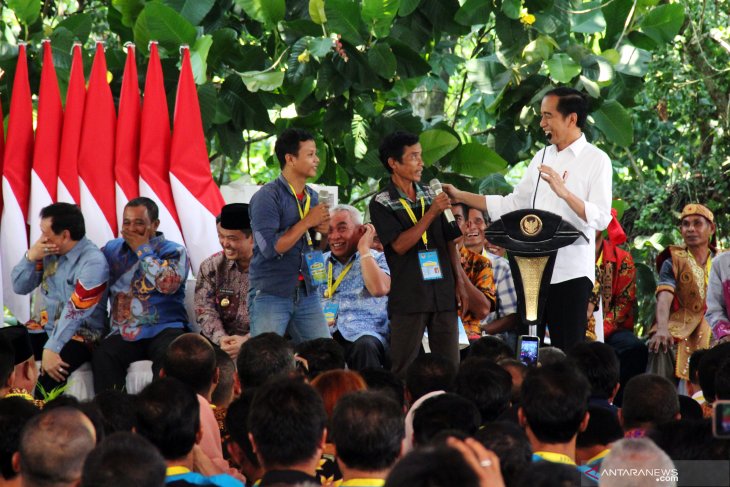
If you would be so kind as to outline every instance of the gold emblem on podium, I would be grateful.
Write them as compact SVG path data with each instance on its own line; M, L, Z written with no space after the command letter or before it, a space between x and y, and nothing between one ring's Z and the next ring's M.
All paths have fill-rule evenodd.
M230 301L228 298L224 298L220 300L221 307L227 307L230 305Z
M531 237L537 235L542 230L543 224L541 219L536 215L532 214L528 214L520 220L520 229L525 236Z

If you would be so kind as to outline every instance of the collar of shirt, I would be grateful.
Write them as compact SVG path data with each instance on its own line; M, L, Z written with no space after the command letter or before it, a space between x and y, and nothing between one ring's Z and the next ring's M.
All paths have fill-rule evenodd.
M63 260L67 261L71 264L75 263L79 259L90 242L86 237L82 237L74 246L70 251L65 254L57 256L59 261Z
M140 248L145 245L149 245L153 248L157 248L159 244L165 241L165 237L163 233L158 231L147 243L140 246ZM133 252L125 240L123 244L127 249Z
M281 173L276 180L277 182L287 194L291 195L292 193L290 188L290 184L284 177ZM316 192L312 188L305 184L304 192L309 192L310 196L314 196ZM314 201L312 201L312 206L314 206Z
M356 478L352 479L346 480L341 483L341 487L379 487L385 485L385 479L371 478Z
M537 461L542 460L557 463L572 465L576 465L574 461L568 456L563 454L553 452L541 451L537 451L533 453L533 461Z
M582 150L586 147L587 143L585 136L585 134L581 133L580 137L563 150L568 150L572 153L574 157L578 157ZM564 152L558 150L556 145L551 144L548 149L550 155L556 155L560 152Z
M416 197L415 201L410 200L410 198L401 191L399 187L395 185L395 183L391 180L387 188L390 199L394 201L398 201L401 198L414 202L420 202L420 198L423 197L425 204L431 204L431 195L430 190L426 187L416 182L412 183L415 187Z

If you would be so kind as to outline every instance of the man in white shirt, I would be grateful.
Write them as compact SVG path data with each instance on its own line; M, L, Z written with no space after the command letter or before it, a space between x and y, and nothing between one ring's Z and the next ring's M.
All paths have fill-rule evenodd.
M551 344L567 352L576 343L583 341L585 334L587 302L595 279L595 231L605 229L611 220L612 172L610 160L604 152L587 142L582 132L588 112L587 101L579 91L564 86L547 92L541 103L541 127L552 144L538 152L531 162L523 178L512 193L506 196L490 195L486 196L465 192L445 183L444 190L453 200L488 212L490 219L496 220L506 213L525 208L536 208L556 213L586 235L588 242L581 238L571 245L558 250L549 291L544 323L538 326L538 334L543 338L546 326L550 329Z

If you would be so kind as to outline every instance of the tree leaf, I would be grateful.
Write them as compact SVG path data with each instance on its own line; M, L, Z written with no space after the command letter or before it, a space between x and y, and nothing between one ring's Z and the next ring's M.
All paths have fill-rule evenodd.
M502 3L501 10L505 15L511 19L519 19L521 10L522 4L521 0L503 0Z
M190 50L191 61L191 65L194 77L195 83L199 85L206 83L207 77L207 60L209 51L213 42L213 39L211 35L204 35L197 39L194 45Z
M455 149L459 144L459 140L451 133L447 131L438 129L431 129L421 133L419 137L419 141L422 147L422 157L425 165L430 166Z
M171 8L157 2L150 2L143 9L134 25L134 35L135 43L139 49L146 52L150 40L155 40L167 50L176 52L181 44L193 45L196 37L196 31L194 26Z
M92 29L92 20L89 14L83 13L79 14L75 14L68 17L61 21L56 28L61 27L65 28L72 32L76 39L83 44L87 41Z
M211 9L215 3L215 0L163 0L163 3L169 6L177 11L193 25L199 25Z
M552 79L561 83L568 83L576 76L580 74L581 70L581 66L574 61L571 57L563 53L558 53L545 63Z
M453 171L467 176L476 177L484 177L492 173L503 171L507 167L508 163L502 157L489 147L472 141L471 143L463 144L456 149L451 156L451 164Z
M400 8L398 14L400 17L404 17L408 16L414 12L418 7L421 1L422 0L401 0Z
M500 92L506 87L510 80L510 72L499 62L495 56L486 57L468 60L465 64L467 72L468 80L476 86L481 92L489 94L495 94Z
M267 71L269 72L255 71L244 72L239 75L249 91L253 93L260 90L265 91L272 91L280 87L284 80L285 72L279 70Z
M360 29L362 22L358 3L351 0L325 0L325 11L329 30L342 36L342 38L355 45L359 45L363 43L363 39L360 33Z
M248 16L257 21L268 26L273 26L277 23L285 18L286 10L285 0L235 0L235 4L242 8Z
M471 26L475 24L486 24L489 20L490 14L492 10L492 4L491 0L466 0L456 13L454 20L460 24L467 26Z
M362 18L365 24L377 38L387 37L391 29L392 24L400 6L401 0L362 0Z
M397 62L396 58L388 44L379 42L368 51L368 62L371 68L380 76L386 79L391 79L395 74L397 66Z
M683 6L678 3L660 5L654 8L645 15L639 24L641 31L651 38L659 45L672 41L679 32L684 22L685 15Z
M327 22L327 19L325 11L325 0L309 0L308 10L310 17L315 24L321 25Z
M143 9L145 5L145 0L112 0L112 4L113 8L122 14L122 24L128 27L133 27L140 13Z
M572 31L587 34L591 34L604 31L607 25L601 7L601 2L595 1L580 3L580 10L587 13L575 14L571 14L571 27Z
M513 191L513 187L507 182L503 174L498 173L494 173L487 176L480 181L478 185L478 190L479 194L490 195L505 195L509 194Z
M651 60L651 54L647 51L631 45L629 44L625 44L619 47L620 62L614 66L615 71L626 74L631 76L642 77L648 72L649 64Z
M308 48L310 52L316 59L320 59L324 57L333 51L333 40L328 37L322 37L320 38L315 38L310 40Z
M407 45L398 41L392 40L388 40L398 64L397 73L401 79L405 79L423 76L431 71L431 65L423 59L420 54L412 49Z
M610 100L603 103L599 109L591 113L596 126L606 137L608 141L623 147L628 147L633 141L633 128L631 116L618 101Z
M40 0L7 0L7 6L14 11L15 15L19 21L27 26L32 25L38 18L40 14L41 3Z

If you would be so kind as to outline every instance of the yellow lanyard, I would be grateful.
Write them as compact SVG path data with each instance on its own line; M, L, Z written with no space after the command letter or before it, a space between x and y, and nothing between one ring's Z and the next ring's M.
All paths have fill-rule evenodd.
M399 200L403 206L415 226L418 221L408 201L403 198L399 198ZM428 246L428 239L427 234L428 233L424 232L421 237L422 240L427 250ZM420 201L421 202L422 216L423 219L425 212L425 205L423 196L421 196Z
M598 261L597 260L596 264L599 268L602 265L603 261L603 248L600 253Z
M575 462L566 455L553 452L539 451L534 453L534 455L537 456L546 461L549 461L554 463L558 463L570 465L576 465Z
M329 262L328 273L328 288L325 294L324 298L331 298L334 294L342 281L353 265L354 258L343 270L333 284L333 267L332 262Z
M306 196L306 200L304 209L303 209L294 189L292 185L288 183L290 189L296 201L298 210L300 215L300 219L303 220L310 210L311 198L305 187L304 193ZM311 248L313 244L308 230L305 233L308 244Z

